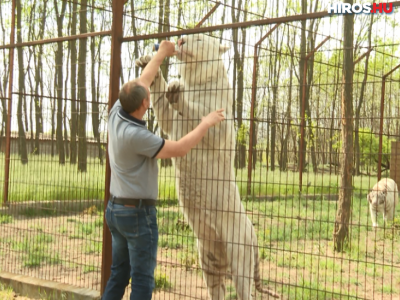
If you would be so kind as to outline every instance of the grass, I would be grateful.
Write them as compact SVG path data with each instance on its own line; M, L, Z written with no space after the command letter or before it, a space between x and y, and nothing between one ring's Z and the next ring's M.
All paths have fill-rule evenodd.
M40 266L45 263L52 264L50 265L59 264L61 260L58 252L56 252L52 249L52 245L54 241L52 236L48 234L40 233L39 234L35 234L28 237L24 237L20 240L12 240L10 241L12 249L15 251L22 253L22 262L23 266L28 267L36 267Z
M393 223L384 225L380 216L378 229L372 229L368 206L365 196L368 190L375 182L375 178L364 176L354 177L352 205L348 243L344 253L334 253L332 240L338 202L327 200L322 196L312 200L301 197L298 188L299 173L295 172L268 171L259 164L253 174L252 197L247 197L247 169L237 171L237 183L243 199L243 203L256 229L258 240L260 257L265 270L263 276L271 286L277 281L276 289L290 299L354 299L364 296L365 287L375 281L374 292L386 295L399 293L398 283L391 279L400 278L400 217L396 218ZM68 165L60 166L57 159L47 156L31 157L28 165L21 165L16 156L12 156L10 195L14 201L37 200L102 199L104 195L104 166L100 166L95 160L89 160L87 174L78 173L75 166ZM162 201L162 206L158 207L159 247L168 248L163 255L173 255L179 265L189 270L198 265L198 261L195 237L176 204L175 173L173 167L159 169L159 197ZM19 236L8 242L12 249L23 254L22 264L29 267L61 263L61 259L53 249L53 245L57 242L52 235L45 234L36 227L33 235L29 237ZM102 233L103 219L102 212L93 211L91 220L84 222L72 217L67 219L68 225L59 227L57 233L73 238L84 239L81 250L87 255L97 255L101 253L102 245L98 238ZM306 171L303 175L303 194L321 195L338 193L339 179L337 175L321 174L315 175ZM170 289L172 285L165 272L158 270L156 274L156 288L161 289ZM58 213L49 205L40 210L25 210L25 216L54 216ZM15 222L12 216L2 214L0 218L2 224ZM93 272L97 270L92 266L82 266L83 273ZM227 292L228 299L235 299L236 294L234 290ZM275 201L265 200L266 195L275 197Z
M165 272L161 271L158 267L155 272L154 278L155 280L155 290L167 290L172 288L172 284L169 279Z
M84 274L92 272L94 272L98 271L99 268L97 266L91 265L85 265L83 268L83 272Z
M5 300L13 300L14 298L14 294L12 288L5 285L1 283L0 284L0 299Z
M26 201L100 199L104 199L105 179L105 165L100 165L97 159L88 157L87 172L82 173L77 170L77 165L72 165L67 162L65 165L60 165L57 156L43 155L29 155L29 164L22 165L17 154L11 154L9 199L15 202ZM252 197L258 197L268 195L277 197L282 196L299 195L299 173L290 171L284 172L267 170L266 166L259 163L252 174ZM303 194L337 194L339 185L339 179L338 175L320 174L316 175L308 171L303 173ZM175 172L173 166L159 169L159 199L163 200L164 205L177 204L177 196L175 186ZM370 178L366 176L356 176L353 184L355 193L363 193L375 183L375 178ZM242 198L247 197L247 168L236 170L236 181ZM0 153L0 169L4 163L4 154ZM0 201L3 201L3 194L0 192ZM4 177L0 177L0 181L4 181ZM26 214L33 213L27 210Z
M96 159L88 157L87 172L83 173L77 170L77 165L72 165L67 162L65 165L60 165L57 156L52 157L49 155L28 155L29 162L25 165L21 164L18 155L11 155L10 170L10 177L9 198L14 202L26 201L61 200L86 199L104 199L105 169L105 165L100 165ZM0 167L4 168L4 154L0 154ZM0 192L0 201L3 201L3 194ZM4 181L3 175L0 180Z
M87 238L87 236L91 235L99 237L102 233L103 222L103 218L102 217L98 217L95 221L87 222L75 221L75 226L72 234L68 235L70 239L83 239Z
M4 214L0 214L0 224L8 224L13 222L13 217L10 215Z

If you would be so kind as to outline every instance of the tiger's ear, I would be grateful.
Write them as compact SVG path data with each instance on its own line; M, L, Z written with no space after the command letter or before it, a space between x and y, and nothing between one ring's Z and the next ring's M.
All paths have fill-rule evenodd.
M220 45L219 48L219 53L222 54L229 50L230 47L226 45Z

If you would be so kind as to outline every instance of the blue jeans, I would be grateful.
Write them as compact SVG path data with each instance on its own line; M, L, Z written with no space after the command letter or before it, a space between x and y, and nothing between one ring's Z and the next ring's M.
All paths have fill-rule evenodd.
M127 207L119 204L115 204L110 200L106 210L105 217L112 236L112 259L111 274L102 297L103 300L121 300L124 294L126 287L131 279L131 290L130 300L150 300L152 297L152 292L155 286L154 277L154 271L156 267L158 235L158 231L155 206Z

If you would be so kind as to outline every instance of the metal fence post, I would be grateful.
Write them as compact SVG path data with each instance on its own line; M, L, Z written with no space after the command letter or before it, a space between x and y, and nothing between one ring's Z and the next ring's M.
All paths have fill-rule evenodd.
M113 0L112 5L113 18L112 22L111 39L111 52L110 77L108 111L109 111L118 98L121 69L121 47L123 31L122 25L123 23L123 10L124 2L120 0ZM112 238L104 218L103 229L102 265L101 270L101 295L104 291L111 272L111 262L112 264L111 253L112 250L111 245ZM110 194L110 182L111 172L108 154L106 151L106 163L104 208L106 208Z

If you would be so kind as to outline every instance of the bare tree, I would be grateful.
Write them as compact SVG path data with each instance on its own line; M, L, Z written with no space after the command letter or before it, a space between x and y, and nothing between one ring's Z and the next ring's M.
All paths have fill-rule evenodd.
M8 80L9 76L7 60L6 49L3 49L3 77L1 78L0 91L0 98L2 106L2 112L0 135L0 147L2 139L1 138L5 133L7 129L7 104L6 97L8 84ZM1 8L1 4L0 7L0 25L3 33L5 30L3 22L3 18ZM5 42L5 34L3 34L3 38L2 43L4 46Z
M351 209L352 183L353 157L353 84L353 73L354 69L353 60L354 17L352 13L343 16L344 22L343 29L344 33L343 48L343 73L342 99L341 103L342 107L342 146L341 169L341 180L338 205L336 215L334 232L333 236L334 242L334 249L339 252L343 251L349 236L349 224ZM348 0L345 2L352 4L354 0Z
M96 89L96 67L95 69L96 63L96 59L100 60L99 61L98 68L100 68L101 41L101 37L99 42L97 54L95 48L95 37L91 37L90 48L92 60L91 63L91 83L92 105L92 125L94 137L96 139L98 148L98 155L100 164L103 164L103 152L101 147L99 127L100 126L99 101L99 95ZM91 13L91 32L95 32L94 25L94 11L92 8ZM94 5L94 0L92 0L92 4Z
M360 118L361 108L364 102L364 98L367 80L368 74L369 51L366 56L365 61L363 79L361 87L358 101L355 112L355 141L354 139L355 145L354 144L355 150L355 175L360 175L360 164L361 158L360 153L359 134L360 122ZM370 23L368 31L368 49L372 48L371 47L371 40L373 20L373 14L370 15Z
M239 43L238 29L234 29L232 33L233 33L232 42L233 40L234 56L234 68L233 87L234 95L233 114L234 116L236 111L237 123L237 127L239 130L242 129L243 123L243 119L244 73L244 66L246 38L246 30L242 29L241 35L242 39ZM246 148L245 144L238 139L236 144L237 149L235 157L235 168L245 168L246 164ZM232 0L232 11L231 9L232 20L234 23L239 21L240 10L237 10L237 15L235 15L235 7L236 1ZM237 7L242 7L242 0L238 0ZM247 9L244 14L244 22L247 18ZM241 50L239 53L239 44L241 44ZM237 91L237 96L235 97L236 89Z
M290 33L288 30L287 39L287 45L291 53L290 62L289 80L288 95L288 102L285 116L286 124L286 133L283 139L281 147L280 166L280 171L287 171L288 167L288 146L291 128L291 116L292 94L292 87L294 68L294 59L293 55L294 49L294 45L290 49L290 45L295 43L290 42ZM284 129L281 130L284 131Z
M301 36L300 49L300 53L301 59L300 57L299 74L299 104L300 110L302 113L303 109L302 99L303 97L303 87L305 78L304 77L304 65L307 47L306 40L306 20L301 20ZM305 139L301 148L301 142L299 138L298 143L299 147L298 148L298 168L300 173L305 169L305 155L307 147L307 143ZM307 0L301 0L301 6L302 14L307 14ZM303 170L299 170L301 165L303 168Z
M277 130L276 126L277 120L277 107L278 89L280 77L281 63L281 59L279 54L283 44L284 30L283 33L280 35L276 33L275 47L276 49L275 55L271 54L270 73L269 71L270 82L272 90L272 95L271 118L271 148L270 146L271 154L271 171L275 171L275 161L276 139L276 134ZM279 5L277 5L277 15L279 10ZM279 37L282 39L279 42Z
M78 98L80 102L79 120L78 127L78 139L79 143L78 145L79 149L78 154L78 170L82 172L86 172L87 168L87 151L86 128L87 109L86 94L86 54L87 38L79 39L79 55L78 59L79 63L78 68ZM80 33L83 34L87 32L87 0L82 0L80 8Z
M77 57L76 40L74 39L69 42L68 46L70 47L71 55L71 72L70 76L71 95L71 99L70 103L71 107L71 115L70 126L71 130L70 143L70 164L76 164L77 160L77 140L76 142L77 134L77 116L78 112L77 105L77 81L76 77L77 73ZM76 35L77 29L77 2L73 0L72 5L72 10L70 3L71 19L71 35Z
M164 32L168 32L170 29L170 0L160 0L159 5L160 8L159 13L159 20L158 31L159 33ZM164 61L164 62L160 67L161 70L165 79L168 80L169 66L170 59L168 56ZM149 130L150 128L155 132L159 126L154 126L155 117L152 107L149 111ZM172 166L172 159L161 159L161 167L167 167ZM168 139L168 135L161 131L161 135L164 139ZM161 38L157 41L160 43L162 39Z
M24 79L24 73L23 50L22 46L17 48L18 58L19 77L18 80L19 94L18 98L17 111L18 134L19 142L18 144L19 148L19 153L21 158L21 162L24 164L28 163L26 140L25 131L23 121L23 105L25 88ZM21 27L22 15L22 11L21 0L16 0L17 16L17 43L22 43Z
M55 61L56 67L56 88L57 108L57 118L56 137L59 160L59 164L65 164L65 155L63 137L63 132L62 128L63 124L63 43L58 41L57 46L56 57ZM58 7L57 0L54 0L54 6L56 14L57 23L57 27L58 37L62 37L63 23L67 2L62 0L61 11L60 13Z
M314 59L315 58L311 57L307 65L307 82L305 100L305 108L306 118L308 125L308 137L310 145L312 165L313 167L313 172L316 173L318 165L317 166L316 151L315 140L313 131L312 116L312 112L310 102L311 87L313 82L314 72ZM310 21L308 31L308 51L313 51L315 47L315 41L317 33L318 27L318 22L314 19ZM318 1L319 0L315 1L314 12L316 12L318 7ZM312 3L310 3L310 11L312 11L311 7Z

